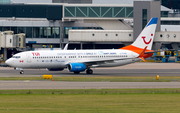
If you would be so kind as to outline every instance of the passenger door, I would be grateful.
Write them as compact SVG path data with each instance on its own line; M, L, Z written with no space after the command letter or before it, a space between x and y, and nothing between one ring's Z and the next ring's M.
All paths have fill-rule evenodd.
M27 59L27 63L31 63L31 54L29 53L26 54Z

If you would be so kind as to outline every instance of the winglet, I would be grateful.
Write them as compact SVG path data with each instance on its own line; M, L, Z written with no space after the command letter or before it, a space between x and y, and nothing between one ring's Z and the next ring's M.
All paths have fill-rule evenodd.
M68 43L67 43L64 48L63 50L67 50L68 48Z
M146 61L143 57L147 48L147 46L146 46L139 55L138 58L140 58L144 61L146 62Z

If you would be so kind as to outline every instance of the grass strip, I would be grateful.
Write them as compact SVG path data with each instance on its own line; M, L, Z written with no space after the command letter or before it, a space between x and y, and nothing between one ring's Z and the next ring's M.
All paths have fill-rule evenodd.
M162 77L160 76L159 80L156 80L156 76L152 77L140 77L142 76L136 77L117 77L111 76L113 77L106 76L104 77L53 77L54 81L63 81L80 82L169 82L174 81L178 82L180 81L180 77L179 76L175 76L171 77L171 76ZM46 80L41 77L0 77L0 80Z
M37 89L25 90L0 90L0 94L2 95L7 94L13 94L17 95L21 94L26 95L32 94L35 95L40 94L44 95L49 94L47 95L52 94L56 94L61 95L65 94L66 95L83 94L104 94L102 95L107 94L179 94L180 92L180 88L171 88L167 89L165 88L162 88L158 89L43 89L35 90Z
M0 90L1 94L0 97L0 113L47 113L51 112L55 113L59 112L64 113L120 113L118 112L127 113L178 113L180 110L180 93L179 95L180 89L87 89L89 90ZM18 94L21 92L22 94Z

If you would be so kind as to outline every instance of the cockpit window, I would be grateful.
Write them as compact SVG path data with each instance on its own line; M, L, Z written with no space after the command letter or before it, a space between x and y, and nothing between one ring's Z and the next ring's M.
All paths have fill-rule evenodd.
M17 59L21 57L19 56L14 56L11 58L17 58Z

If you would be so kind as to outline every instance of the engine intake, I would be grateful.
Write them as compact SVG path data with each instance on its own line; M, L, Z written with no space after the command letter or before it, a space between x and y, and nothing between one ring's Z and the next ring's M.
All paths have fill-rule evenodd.
M86 65L82 63L71 63L67 65L68 71L73 72L81 72L86 70Z

